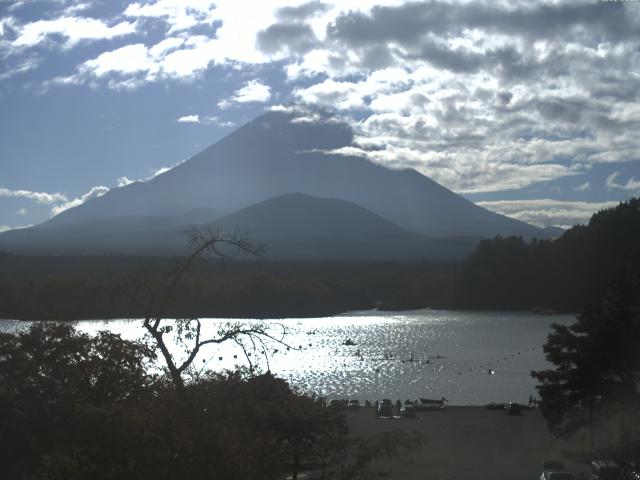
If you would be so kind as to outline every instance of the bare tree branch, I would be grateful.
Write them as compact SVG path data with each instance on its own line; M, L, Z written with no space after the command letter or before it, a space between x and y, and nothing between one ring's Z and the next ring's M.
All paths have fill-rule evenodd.
M163 276L164 281L152 281L147 270L143 281L122 289L126 296L139 305L144 313L143 325L162 354L175 387L180 395L186 395L184 375L192 365L203 347L233 341L241 347L249 363L252 372L254 367L242 338L248 338L255 352L260 344L268 366L268 348L264 340L272 341L292 349L283 341L286 330L283 325L280 339L270 332L269 326L263 323L228 323L219 328L215 336L203 338L201 319L176 319L173 325L162 326L180 283L198 261L204 261L209 255L222 261L234 259L241 255L247 255L259 258L264 252L264 246L255 246L246 232L237 231L230 235L223 234L217 226L209 225L189 227L185 232L188 237L188 254L173 269ZM175 331L174 335L186 353L186 358L179 363L169 349L170 343L164 335Z

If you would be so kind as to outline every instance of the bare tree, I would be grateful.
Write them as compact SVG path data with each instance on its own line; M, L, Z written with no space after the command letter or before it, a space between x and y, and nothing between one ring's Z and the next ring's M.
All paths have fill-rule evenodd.
M263 254L264 246L255 246L246 233L223 234L218 227L212 225L192 226L185 232L188 238L188 253L173 269L165 273L159 281L150 279L149 271L134 287L130 284L122 291L141 308L144 313L143 325L163 357L171 379L179 397L186 400L185 375L194 364L196 358L204 346L218 344L233 341L242 349L249 364L250 372L255 368L251 356L252 351L262 353L268 362L268 351L265 341L272 341L285 345L284 340L285 329L281 325L278 336L272 332L273 327L264 322L252 321L227 322L220 326L214 334L204 335L200 318L177 318L168 322L166 317L179 285L196 263L212 257L222 262L244 255L259 257ZM171 351L171 345L175 342L182 347L184 358L179 359Z

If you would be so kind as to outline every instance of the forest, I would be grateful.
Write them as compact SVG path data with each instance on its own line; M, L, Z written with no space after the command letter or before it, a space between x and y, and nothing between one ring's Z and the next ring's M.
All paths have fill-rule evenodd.
M263 318L322 316L348 311L375 308L401 310L423 308L460 309L531 310L542 312L577 312L587 305L600 301L612 276L622 270L631 274L634 291L640 295L640 198L635 198L594 214L588 224L575 226L556 239L524 241L521 237L496 238L482 241L471 255L459 263L399 262L266 262L259 257L241 261L221 262L214 259L193 265L176 290L173 302L167 308L167 316ZM0 317L19 319L96 319L139 317L144 313L124 292L141 283L152 289L181 260L173 258L116 256L25 256L0 253Z

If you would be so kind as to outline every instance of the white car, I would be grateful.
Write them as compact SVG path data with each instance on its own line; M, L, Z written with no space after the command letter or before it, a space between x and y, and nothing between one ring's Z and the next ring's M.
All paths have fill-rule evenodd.
M359 400L355 399L353 399L348 401L347 408L351 410L358 410L360 406L360 404Z

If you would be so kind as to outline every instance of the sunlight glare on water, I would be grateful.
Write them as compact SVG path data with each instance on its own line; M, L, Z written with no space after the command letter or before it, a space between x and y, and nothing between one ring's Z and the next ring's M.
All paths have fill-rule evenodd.
M260 357L260 366L287 380L298 390L331 398L356 398L361 401L385 398L398 399L437 398L446 397L452 405L474 405L506 401L526 402L530 394L535 396L535 382L530 375L531 370L548 368L542 349L552 323L571 324L575 320L572 315L541 316L526 312L475 312L420 310L408 312L386 312L374 311L356 312L324 318L267 320L276 335L283 325L287 331L284 341L292 348L273 342L268 342L264 348L268 361L258 351L252 354L253 361ZM220 371L247 364L242 349L230 341L223 345L203 348L197 361L197 367ZM124 338L140 338L144 333L141 320L113 320L109 321L85 321L78 323L81 329L90 333L106 329L122 334ZM228 319L202 319L204 333L213 334ZM17 328L16 322L6 323L0 329L9 330ZM349 339L356 345L344 345Z

